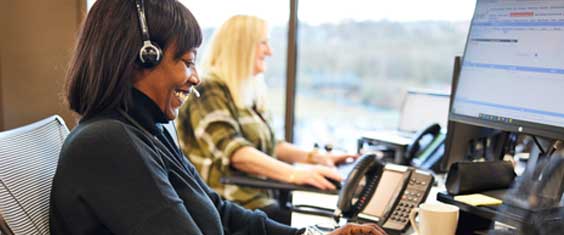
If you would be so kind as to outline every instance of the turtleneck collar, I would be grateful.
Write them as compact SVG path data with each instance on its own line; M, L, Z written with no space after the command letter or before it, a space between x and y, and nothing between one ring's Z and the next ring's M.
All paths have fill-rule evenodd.
M131 105L127 109L127 113L134 119L143 127L154 135L162 133L161 123L168 123L169 121L158 105L150 98L146 95L140 91L135 88L132 88L132 101Z

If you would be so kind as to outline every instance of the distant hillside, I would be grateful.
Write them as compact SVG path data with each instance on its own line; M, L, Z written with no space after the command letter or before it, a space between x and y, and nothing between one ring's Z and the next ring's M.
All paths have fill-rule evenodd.
M469 22L459 22L455 23L438 21L405 22L375 21L355 22L351 21L338 24L327 24L316 26L299 24L298 92L317 96L334 96L336 91L352 100L367 105L375 105L386 108L395 108L399 103L398 91L407 87L446 88L450 83L453 57L463 53ZM271 43L276 54L269 62L269 69L265 75L271 86L283 86L285 73L287 28L273 28L271 35Z
M366 21L362 22L349 21L336 24L326 24L315 26L301 23L299 27L298 86L298 94L314 97L346 97L348 101L360 105L387 108L396 108L400 105L401 91L410 87L418 87L447 89L450 84L454 56L463 54L469 22L421 21L415 22ZM276 27L271 29L270 42L275 54L268 61L268 69L265 75L269 86L276 89L285 86L287 41L287 27ZM204 54L214 29L204 29L204 44L200 50L200 57Z

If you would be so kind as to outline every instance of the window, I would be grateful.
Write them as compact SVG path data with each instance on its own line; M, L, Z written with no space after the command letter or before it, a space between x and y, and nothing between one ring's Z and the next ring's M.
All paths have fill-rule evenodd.
M86 0L87 6L87 8L85 9L89 10L95 2L97 0Z
M273 50L273 56L267 59L267 69L264 75L268 88L268 106L270 109L272 124L278 138L283 138L284 134L284 118L286 78L287 30L289 12L289 1L278 1L244 0L235 1L225 0L180 0L194 15L198 21L204 33L204 41L198 52L198 61L200 62L205 55L209 42L214 31L218 27L231 16L239 14L255 15L264 19L269 23L270 31L270 43Z
M348 150L354 150L359 130L374 129L392 129L397 127L399 116L399 107L406 88L428 88L449 91L453 60L455 55L462 55L467 32L474 7L474 1L431 0L427 1L405 0L385 1L373 1L351 0L344 5L342 1L330 0L299 1L298 51L297 68L295 122L294 130L295 142L300 145L310 147L314 142L325 143L338 143Z

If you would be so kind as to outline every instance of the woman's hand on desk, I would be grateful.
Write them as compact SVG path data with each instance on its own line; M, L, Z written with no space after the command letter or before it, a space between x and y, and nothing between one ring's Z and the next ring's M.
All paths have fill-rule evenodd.
M340 183L343 179L336 170L337 169L319 165L301 165L299 166L295 166L290 174L288 179L290 183L301 185L310 185L323 190L334 190L336 189L335 185L328 180L329 178Z
M314 163L315 163L327 166L335 166L345 162L350 159L356 160L359 156L358 154L335 153L331 152L323 153L319 152L313 156L313 159Z
M372 223L358 224L353 223L349 223L329 233L329 235L387 235L387 234L382 228L377 225Z

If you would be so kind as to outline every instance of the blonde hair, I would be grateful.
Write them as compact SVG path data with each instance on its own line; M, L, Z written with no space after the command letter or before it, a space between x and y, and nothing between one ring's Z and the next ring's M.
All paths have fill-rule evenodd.
M243 81L250 79L253 75L257 45L267 37L267 24L265 20L254 16L242 15L237 15L230 18L215 32L206 56L203 62L204 73L212 75L212 77L218 78L226 83L234 99L237 106L241 107L245 106L240 94Z

